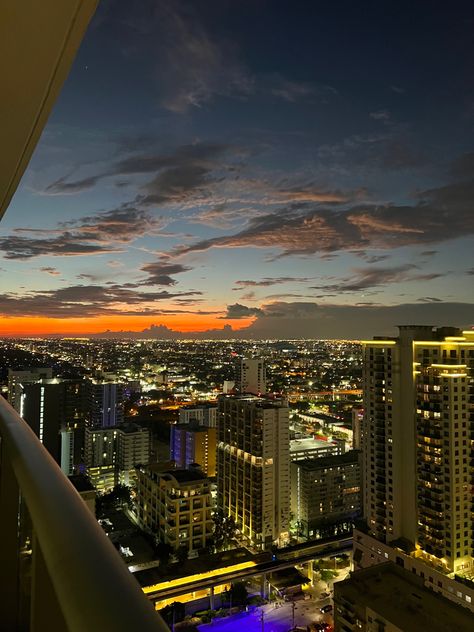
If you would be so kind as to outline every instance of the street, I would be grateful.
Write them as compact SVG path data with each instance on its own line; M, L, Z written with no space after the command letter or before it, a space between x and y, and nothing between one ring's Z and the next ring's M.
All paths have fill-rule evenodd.
M255 608L252 612L245 612L221 619L214 619L212 623L197 626L200 632L233 632L245 628L245 632L287 632L293 627L305 627L312 623L325 621L332 624L332 617L328 614L323 614L319 611L321 606L330 603L329 599L314 601L315 600L299 601L294 604L294 624L293 620L293 603L285 603L281 605L267 604L262 607Z

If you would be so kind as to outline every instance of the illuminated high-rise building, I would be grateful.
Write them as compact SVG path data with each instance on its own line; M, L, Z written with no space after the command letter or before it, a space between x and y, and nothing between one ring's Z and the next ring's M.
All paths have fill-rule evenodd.
M235 520L243 537L258 549L265 549L275 543L282 544L288 539L290 504L289 459L289 409L286 401L250 396L220 396L219 401L218 416L217 463L218 507Z
M150 435L149 430L129 422L118 427L104 428L85 428L85 439L84 462L89 477L97 489L102 491L110 488L119 483L128 485L135 479L135 466L148 464L150 457Z
M104 428L116 426L123 422L123 395L124 385L116 382L98 381L93 381L91 387L91 399L90 408L91 422L94 427L100 427Z
M402 326L398 339L376 339L364 343L364 412L362 442L364 466L364 511L369 533L382 542L404 541L418 559L423 558L447 572L465 572L474 570L473 550L474 544L473 534L474 518L472 502L473 460L472 434L474 430L474 331L462 332L456 329L415 326Z
M22 385L29 383L36 383L43 379L52 379L52 368L41 368L33 367L26 370L18 370L8 369L8 398L10 403L13 407L20 415L22 414L21 405Z

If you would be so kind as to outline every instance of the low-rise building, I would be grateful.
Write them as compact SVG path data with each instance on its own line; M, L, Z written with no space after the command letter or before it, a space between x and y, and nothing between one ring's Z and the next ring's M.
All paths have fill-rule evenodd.
M162 470L160 464L138 468L137 473L136 515L141 528L154 535L162 542L168 543L175 550L183 546L190 550L198 550L208 546L212 537L213 529L212 513L213 503L211 492L212 482L202 471L194 468Z
M426 588L422 579L391 562L387 562L355 573L348 579L334 583L334 632L349 632L355 630L362 632L449 632L473 630L473 616L469 611L449 601L442 596Z

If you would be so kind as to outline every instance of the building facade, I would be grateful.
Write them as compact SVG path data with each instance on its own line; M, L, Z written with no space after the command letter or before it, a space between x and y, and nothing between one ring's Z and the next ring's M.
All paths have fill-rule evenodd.
M218 506L225 514L234 518L244 539L257 549L269 548L274 543L282 544L288 540L290 501L289 464L289 410L286 402L251 396L222 396L219 400L217 455Z
M365 632L417 632L424 630L431 632L439 632L463 630L467 631L473 628L472 614L465 609L449 601L439 594L425 587L422 578L407 571L391 561L355 573L348 579L334 583L334 632L348 632L354 630Z
M179 424L188 424L192 422L196 422L202 426L215 428L217 425L217 406L214 404L207 404L203 403L198 405L180 408L179 413Z
M364 513L370 535L386 544L402 538L429 563L444 568L446 573L469 574L474 570L473 510L471 493L474 471L471 438L474 428L474 331L462 332L453 328L400 327L400 337L392 339L376 339L364 342L364 413L362 439L364 462Z
M52 368L38 368L34 367L26 370L18 370L8 369L8 399L10 403L17 412L22 416L21 405L21 396L23 391L22 386L23 384L39 382L44 379L52 379Z
M135 424L123 424L122 426L110 428L85 428L85 439L84 464L88 475L96 488L102 492L119 484L131 485L135 479L136 465L146 465L150 459L150 434L148 430Z
M211 493L212 483L204 473L197 469L176 469L161 471L159 465L138 468L137 475L136 512L138 522L141 528L154 535L162 542L168 543L175 551L182 546L189 551L202 549L208 546L212 540L213 528L212 514L213 502Z
M329 440L322 440L315 437L304 437L306 438L290 439L290 460L293 461L317 458L342 454L345 452L345 441L341 439Z
M265 363L262 359L256 358L243 358L236 364L236 372L235 389L237 393L242 394L248 393L260 396L266 394L266 370Z
M123 422L123 397L124 385L117 382L93 381L91 385L90 418L92 427L105 428L117 426Z
M360 453L356 451L350 451L339 455L295 461L291 462L291 513L299 534L307 538L329 537L345 532L351 532L354 520L361 515L361 486Z
M217 431L215 427L206 427L198 425L197 422L186 424L180 424L172 425L170 431L170 459L176 462L176 467L181 468L187 468L193 464L198 464L203 472L210 477L215 477L216 473L216 441Z

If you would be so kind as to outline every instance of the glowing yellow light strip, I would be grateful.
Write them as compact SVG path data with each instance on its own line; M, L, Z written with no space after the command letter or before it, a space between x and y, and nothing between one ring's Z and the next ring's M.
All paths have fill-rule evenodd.
M370 344L375 345L395 345L397 341L389 340L363 340L362 339L361 344L370 345Z
M257 564L253 561L248 561L242 563L208 571L203 573L200 573L163 582L142 588L143 592L147 594L193 583L194 582L229 573L250 568Z
M460 377L467 377L467 373L441 373L442 377L451 377L455 378Z
M463 346L461 347L468 346L474 346L474 342L462 341L457 341L449 340L445 339L440 341L413 341L413 345L424 346Z
M438 363L434 363L429 366L436 368L442 368L453 369L465 368L468 366L465 364L452 364Z

